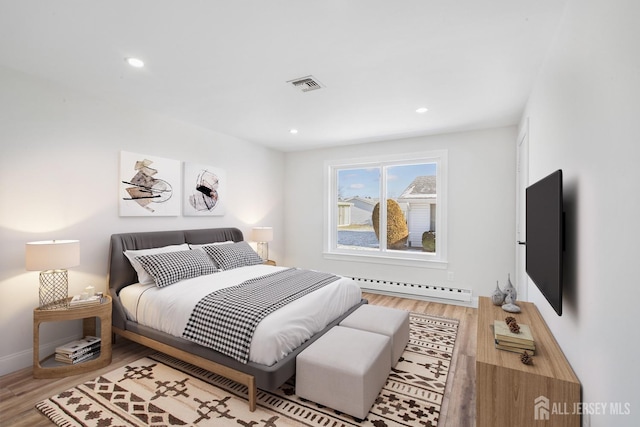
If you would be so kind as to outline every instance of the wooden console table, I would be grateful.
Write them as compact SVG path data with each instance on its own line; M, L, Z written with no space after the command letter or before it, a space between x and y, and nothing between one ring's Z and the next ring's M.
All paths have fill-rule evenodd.
M476 427L523 426L580 426L580 415L576 411L581 398L579 381L547 326L534 304L523 302L517 302L523 312L514 314L507 313L498 306L494 306L488 297L480 297L478 311L476 369ZM514 316L519 324L527 324L531 328L536 347L532 366L521 363L519 354L495 348L492 325L496 319L503 320L508 316Z

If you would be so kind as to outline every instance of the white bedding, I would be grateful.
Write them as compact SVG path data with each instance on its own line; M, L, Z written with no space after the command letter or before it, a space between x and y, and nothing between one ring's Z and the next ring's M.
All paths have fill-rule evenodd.
M361 290L350 278L341 279L300 298L270 314L259 323L255 331L248 356L250 361L270 366L281 359L350 308L361 300ZM177 337L181 337L194 306L201 298L219 289L239 284L249 279L287 268L267 265L254 265L216 273L186 280L161 288L151 285L134 284L121 289L119 296L129 319Z

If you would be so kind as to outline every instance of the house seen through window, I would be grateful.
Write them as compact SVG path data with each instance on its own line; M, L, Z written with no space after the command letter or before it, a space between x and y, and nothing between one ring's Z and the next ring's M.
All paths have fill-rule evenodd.
M352 164L345 163L329 165L329 202L328 253L391 258L444 261L444 250L446 246L446 232L442 216L446 214L445 206L444 183L445 154L440 153L422 158L391 160Z

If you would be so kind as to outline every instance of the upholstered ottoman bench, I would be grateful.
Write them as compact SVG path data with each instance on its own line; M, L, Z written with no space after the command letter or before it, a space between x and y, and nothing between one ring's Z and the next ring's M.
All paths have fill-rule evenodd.
M390 363L391 343L387 336L345 327L336 326L300 353L296 359L296 395L361 419L365 418L386 381L391 369Z
M368 304L361 306L339 324L341 326L382 334L390 337L392 346L391 363L392 367L396 365L402 354L409 340L410 329L409 324L409 312L402 310Z

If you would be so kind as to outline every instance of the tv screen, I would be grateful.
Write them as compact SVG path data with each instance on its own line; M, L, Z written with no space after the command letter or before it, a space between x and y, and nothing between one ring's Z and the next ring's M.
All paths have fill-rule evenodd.
M562 315L562 286L564 239L564 225L562 171L558 170L530 186L526 190L526 272L559 316Z

